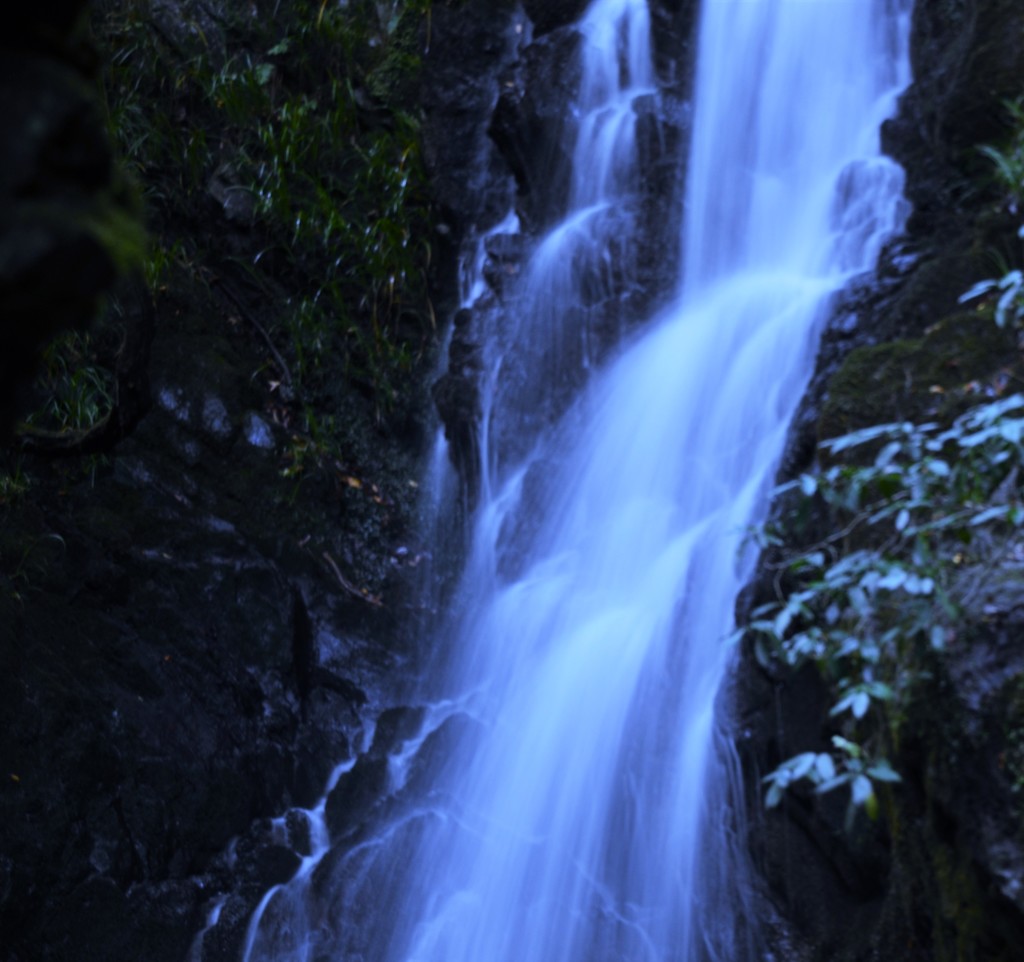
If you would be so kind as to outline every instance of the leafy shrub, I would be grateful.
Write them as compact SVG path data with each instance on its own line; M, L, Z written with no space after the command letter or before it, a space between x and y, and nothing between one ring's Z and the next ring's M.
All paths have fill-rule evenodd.
M72 331L61 335L49 344L43 355L43 368L34 387L42 399L40 406L27 417L26 423L33 433L45 432L54 435L83 435L95 429L109 417L114 409L116 392L113 373L99 361L92 337L88 334Z
M854 805L874 805L874 783L899 780L887 758L889 724L898 719L928 673L930 661L956 635L961 619L958 593L961 570L972 564L998 565L1009 556L1024 518L1018 475L1024 464L1024 394L973 407L951 425L898 423L868 428L822 444L832 456L883 445L870 464L837 464L784 485L780 491L798 489L804 498L820 497L830 510L836 532L820 543L785 560L779 572L786 586L779 600L757 608L748 627L759 659L766 665L775 658L794 668L809 661L817 665L835 697L831 712L838 729L831 752L803 754L788 760L767 776L769 805L777 804L788 785L806 779L819 793L848 785Z
M977 149L991 161L997 183L1006 196L1008 205L1012 213L1020 213L1020 206L1024 198L1024 96L1013 100L1004 101L1003 105L1008 115L1011 126L1011 134L1005 146L982 145Z

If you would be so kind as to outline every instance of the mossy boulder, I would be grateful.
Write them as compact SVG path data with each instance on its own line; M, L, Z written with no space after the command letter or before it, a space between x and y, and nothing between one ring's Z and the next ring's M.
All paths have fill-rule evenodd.
M930 327L921 338L910 338L861 347L851 352L829 383L818 423L818 439L825 440L875 425L899 421L947 420L957 415L973 402L1014 389L1024 371L1018 355L1016 332L996 327L989 313L965 311L951 315Z

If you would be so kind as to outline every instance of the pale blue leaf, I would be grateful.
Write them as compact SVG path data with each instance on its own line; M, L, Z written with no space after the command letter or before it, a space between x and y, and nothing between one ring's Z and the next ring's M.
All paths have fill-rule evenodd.
M886 574L878 583L878 587L884 589L893 590L902 586L908 579L908 574L904 569L894 566Z
M874 794L873 786L869 778L863 775L859 775L853 779L851 787L851 792L853 803L858 806L865 804Z
M795 781L806 776L815 765L817 757L815 753L811 752L807 752L794 757L785 763L785 767L789 769L791 780Z
M995 519L1005 517L1009 510L1009 507L1005 505L989 506L972 517L969 522L970 526L978 526Z
M901 781L900 775L891 767L889 762L884 759L880 759L867 769L867 774L872 778L878 781L893 783L897 783Z
M832 780L835 776L835 765L833 760L829 754L820 753L816 756L815 763L815 768L817 776L820 781L825 782Z
M959 303L965 303L970 300L974 299L996 288L998 285L997 281L993 279L986 279L975 284L970 289L960 296Z

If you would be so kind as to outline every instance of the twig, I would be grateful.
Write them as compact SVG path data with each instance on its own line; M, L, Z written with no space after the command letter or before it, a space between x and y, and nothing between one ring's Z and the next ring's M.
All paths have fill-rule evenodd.
M230 301L243 317L262 337L280 370L282 378L285 384L291 387L293 383L289 368L284 359L275 346L267 331L256 319L244 304L240 296L233 291L229 282L222 277L214 277L210 279L217 283L210 286L218 290Z
M323 551L322 556L327 562L337 579L341 587L348 592L366 602L377 607L382 607L384 603L378 598L359 590L344 577L335 561L327 551Z

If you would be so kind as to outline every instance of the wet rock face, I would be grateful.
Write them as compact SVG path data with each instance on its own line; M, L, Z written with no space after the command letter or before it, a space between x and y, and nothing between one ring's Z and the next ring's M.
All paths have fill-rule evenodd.
M915 83L905 98L899 117L887 124L884 133L886 147L909 172L907 193L915 208L909 230L922 236L928 233L947 234L968 206L977 202L977 183L984 180L988 164L974 149L980 144L997 144L1004 138L1007 119L1000 101L1019 96L1024 68L1024 11L1016 0L940 0L932 3L915 3L911 51Z
M60 329L91 324L93 335L116 326L116 410L102 430L69 448L41 431L21 435L18 449L0 449L0 477L22 469L30 480L21 496L0 495L0 956L7 962L63 962L71 960L182 962L214 905L226 924L204 944L204 960L237 959L247 920L266 889L293 874L303 845L298 828L283 840L272 818L316 802L334 764L352 752L369 701L375 714L388 697L381 684L410 653L397 636L404 559L422 556L407 540L417 466L410 439L382 432L358 390L339 390L327 415L352 426L341 454L330 460L306 455L280 384L267 377L267 359L239 304L211 287L207 271L171 268L155 300L136 283L117 287L106 321L91 317L137 240L138 216L119 182L95 96L89 51L69 38L84 2L11 12L0 40L0 434L6 444L15 388L28 381L39 345ZM227 203L212 204L209 222L188 228L198 248L230 249L249 224ZM217 4L160 2L153 13L171 38L194 26L215 39Z
M581 16L588 5L589 0L525 0L523 6L533 25L534 35L538 37L554 29L572 24Z
M530 229L542 231L558 222L565 213L562 203L571 171L574 130L565 105L572 102L580 77L579 49L581 37L574 29L562 29L530 43L516 63L500 76L500 95L487 131L515 176L518 190L517 207Z
M516 310L517 282L537 241L564 217L576 132L571 105L579 87L581 35L576 25L585 3L526 4L527 23L512 9L476 3L459 10L459 20L442 18L439 42L433 43L428 63L427 153L442 204L450 211L449 259L453 273L465 237L482 234L514 210L520 233L495 235L486 244L483 276L488 288L471 310L460 310L457 302L448 302L454 325L447 370L433 392L456 464L472 500L478 482L481 350L485 327L503 326L494 318ZM579 377L560 375L550 406L523 415L545 424L555 421L583 382L587 365L597 363L620 339L626 326L648 316L674 284L679 242L678 222L665 211L680 209L681 160L690 123L688 95L696 5L688 0L667 0L652 5L656 66L661 79L658 92L637 99L637 135L642 173L634 193L608 216L607 235L587 254L596 283L582 294L590 356L578 358ZM528 390L511 355L504 366L505 390L511 397ZM454 54L471 44L475 52L464 58ZM525 424L509 430L525 436L529 429Z
M333 764L347 756L360 727L363 702L381 700L380 675L395 664L389 613L342 589L324 553L359 586L358 556L389 552L381 528L370 524L375 546L360 541L348 527L357 508L342 499L363 493L325 478L305 477L301 490L281 477L289 438L249 379L258 365L208 292L198 302L179 295L162 304L152 364L154 405L130 438L92 467L63 462L35 465L41 490L16 512L2 507L0 606L0 941L10 962L50 962L78 958L181 962L212 904L227 897L238 927L218 933L223 959L236 958L246 919L267 887L290 877L296 858L267 828L267 818L316 802ZM387 511L365 496L368 510Z
M181 962L212 907L224 900L225 928L212 937L206 959L237 959L247 920L265 890L294 873L297 857L271 830L269 820L290 808L310 806L324 789L332 765L349 754L367 701L382 702L381 679L401 659L395 628L399 599L383 586L401 582L401 556L410 504L416 452L393 436L381 437L356 391L329 413L353 424L342 461L301 466L287 406L263 377L266 359L232 304L192 270L173 273L157 300L118 290L122 343L153 342L122 351L131 364L118 373L119 411L130 403L133 413L94 452L59 458L37 438L24 438L19 453L0 451L3 472L17 462L33 480L22 501L0 500L0 954L6 962L64 962L70 960ZM25 103L53 105L40 124L29 107L5 110L0 122L28 125L25 136L4 136L0 148L0 190L7 191L0 227L0 368L16 365L19 377L49 326L83 322L114 265L103 251L64 245L77 205L108 189L109 153L102 138L77 139L95 118L79 76L61 65L21 70L28 53L0 56L0 97L26 84ZM201 245L223 243L233 224L228 211L202 228Z
M441 4L433 11L430 45L423 69L421 99L424 116L424 158L430 170L433 197L445 216L441 223L449 246L444 271L452 288L447 296L457 298L457 256L460 239L469 227L485 228L499 221L511 206L514 187L509 169L487 135L487 124L500 90L499 77L517 58L529 25L512 3L496 4L472 0L457 9Z

